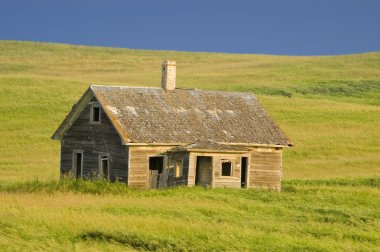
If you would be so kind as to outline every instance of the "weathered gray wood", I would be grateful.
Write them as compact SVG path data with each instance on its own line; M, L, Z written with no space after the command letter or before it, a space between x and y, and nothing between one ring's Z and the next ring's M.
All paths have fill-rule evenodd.
M196 181L196 185L200 185L206 187L212 185L212 174L213 172L212 157L198 157L197 165L199 166L198 169L196 167L196 178L198 178L198 181ZM198 175L197 173L198 171Z
M101 113L101 124L90 124L90 102L96 101L94 97L86 106L83 111L76 120L66 132L63 137L61 144L61 174L69 172L72 168L72 153L74 149L83 150L83 174L84 178L88 178L97 177L99 170L99 155L108 153L110 158L109 168L110 180L114 181L118 180L127 183L128 179L128 146L122 145L122 142L118 134L108 119L105 113Z
M149 181L150 183L149 188L153 189L157 189L158 187L158 183L159 177L158 170L149 170Z

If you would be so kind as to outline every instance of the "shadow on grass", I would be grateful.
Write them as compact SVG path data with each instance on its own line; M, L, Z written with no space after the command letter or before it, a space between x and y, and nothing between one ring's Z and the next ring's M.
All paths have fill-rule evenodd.
M89 231L83 233L78 236L79 239L86 241L93 241L111 243L129 247L139 250L148 251L187 251L186 247L181 247L185 244L180 244L172 240L165 239L153 237L142 237L138 235L134 234L124 234L120 232L112 233L108 233L100 231Z

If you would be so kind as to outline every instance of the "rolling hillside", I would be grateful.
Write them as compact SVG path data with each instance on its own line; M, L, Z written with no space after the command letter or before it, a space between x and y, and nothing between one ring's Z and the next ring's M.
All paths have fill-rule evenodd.
M366 177L380 174L380 129L380 53L372 53L342 56L308 57L177 52L171 51L153 51L77 46L43 43L7 41L0 41L0 115L2 119L0 123L0 180L11 181L34 178L58 178L59 142L51 141L50 136L85 90L91 83L113 85L160 86L161 62L166 59L175 59L178 65L177 86L203 89L228 90L255 93L268 111L295 144L295 147L284 152L284 179L306 179L340 177Z
M379 251L380 223L380 53L324 57L300 57L134 50L9 41L0 41L0 251L242 251ZM232 189L178 188L162 190L137 190L118 183L113 184L103 181L83 181L59 180L59 142L50 140L51 135L77 100L91 83L115 85L160 86L161 62L166 59L177 60L178 86L205 89L229 90L255 93L268 111L295 144L294 148L284 150L284 180L282 192Z

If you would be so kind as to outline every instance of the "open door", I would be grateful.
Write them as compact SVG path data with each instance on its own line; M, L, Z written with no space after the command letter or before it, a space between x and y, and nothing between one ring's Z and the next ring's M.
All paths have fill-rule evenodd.
M247 174L248 164L247 166L248 162L247 163L248 159L247 157L246 157L242 157L241 160L241 188L246 188L247 186Z
M204 156L197 156L196 168L195 179L195 185L198 186L202 186L206 187L212 185L212 157Z
M100 167L99 173L101 178L109 179L109 169L110 167L109 156L108 154L106 155L100 155L99 158L99 169Z
M162 156L157 156L155 157L150 157L149 160L149 178L148 182L149 184L149 188L155 189L158 188L159 184L160 176L162 175L164 164L164 157Z

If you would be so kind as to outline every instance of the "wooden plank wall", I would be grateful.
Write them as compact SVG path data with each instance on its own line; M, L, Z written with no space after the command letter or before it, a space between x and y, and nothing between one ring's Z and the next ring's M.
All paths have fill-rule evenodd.
M279 190L281 189L282 163L282 149L277 150L273 148L257 148L252 150L251 155L251 165L249 180L249 187L268 188Z
M214 172L214 176L213 187L237 188L241 188L241 159L242 155L240 154L218 154L220 155L215 155L213 160ZM221 176L222 159L227 159L231 160L233 172L232 170L232 176Z
M139 146L129 146L129 151L130 159L129 166L130 164L129 174L128 185L132 187L141 188L149 188L148 178L149 179L148 173L149 171L149 157L162 155L168 150L176 146L164 146L144 145ZM164 164L164 169L167 169L167 164Z
M190 156L189 169L189 177L188 186L195 186L196 156L208 156L212 157L212 167L213 171L212 176L212 187L240 188L241 184L241 157L245 156L249 157L249 154L231 153L209 153L195 152L191 152ZM231 160L233 168L232 176L221 176L221 159L227 159Z
M123 145L119 136L104 112L101 112L101 124L90 124L90 102L63 137L61 144L61 174L70 173L72 168L72 164L73 150L83 150L83 174L86 179L97 175L99 170L99 154L105 153L109 153L110 157L110 178L112 182L118 180L127 183L128 177L128 147ZM92 98L91 102L95 102L96 98Z

